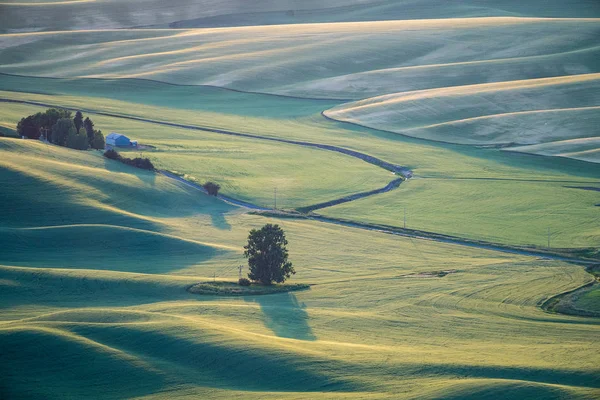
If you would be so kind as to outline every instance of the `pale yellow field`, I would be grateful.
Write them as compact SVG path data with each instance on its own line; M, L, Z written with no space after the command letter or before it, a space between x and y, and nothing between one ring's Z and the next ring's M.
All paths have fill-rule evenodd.
M584 156L569 145L577 146L577 139L584 139L589 147L597 141L597 127L600 122L600 74L583 74L573 76L442 88L380 96L338 106L324 113L334 119L421 138L452 143L466 144L511 146L547 144L557 141L562 149L560 155L600 163L594 147ZM545 147L528 146L527 153L551 155L547 152L536 153Z
M246 90L313 97L363 98L385 93L469 84L580 74L598 71L597 38L600 29L598 19L548 19L499 17L482 18L314 24L179 30L117 30L35 33L3 35L0 55L5 61L0 71L28 75L63 77L134 77L159 80L173 83L214 85ZM426 68L421 76L410 74L411 69ZM454 68L454 72L444 72L444 66Z

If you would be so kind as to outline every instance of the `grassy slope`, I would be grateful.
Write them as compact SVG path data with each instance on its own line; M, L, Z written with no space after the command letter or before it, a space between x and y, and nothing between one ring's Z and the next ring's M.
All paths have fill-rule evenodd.
M561 143L563 154L569 152L569 142L577 146L578 141L573 139L588 139L590 144L594 144L600 106L600 98L597 94L600 83L600 74L585 74L576 76L455 87L386 95L341 105L325 112L331 118L427 139L457 143L488 145L532 145L556 141ZM600 162L588 153L588 160ZM534 152L535 147L530 147L525 151Z
M310 391L313 398L354 397L424 398L513 395L520 398L589 397L598 396L598 355L590 350L599 331L595 320L545 314L536 304L552 295L578 286L592 279L578 266L389 236L305 221L279 220L288 234L291 255L299 272L293 280L316 284L309 291L252 298L197 297L184 291L185 286L213 274L232 279L241 260L241 246L249 228L269 221L265 218L244 214L157 176L151 183L146 173L106 164L94 154L51 148L29 141L0 139L4 149L1 178L6 183L26 178L33 183L16 192L31 202L48 198L69 211L71 229L80 229L95 246L88 251L107 261L103 272L94 257L71 259L73 265L52 262L42 241L55 237L76 241L57 228L50 237L28 236L31 227L56 226L56 210L40 207L15 207L2 225L0 238L10 240L15 230L25 234L11 254L21 256L18 268L2 257L0 270L1 354L3 382L0 393L10 397L78 397L92 394L98 398L147 397L300 398ZM129 243L145 242L150 232L170 236L160 246L188 246L188 264L167 251L152 253L152 261L140 262L140 253L110 252L118 242L106 237L105 228L80 224L101 215L106 225L129 228ZM406 274L453 268L458 271L443 278L413 278ZM37 168L28 172L11 165L8 152ZM227 221L228 228L210 222L216 219ZM20 204L15 199L7 198L8 204ZM151 252L154 245L140 245ZM206 246L216 250L207 255Z
M273 189L278 189L278 208L295 208L333 199L357 192L369 190L385 186L393 177L389 172L346 156L321 150L309 149L297 146L277 144L240 138L233 138L208 132L192 131L106 117L92 116L96 126L106 133L114 131L126 134L142 143L157 146L154 150L142 152L144 156L150 158L158 168L181 172L202 183L211 180L221 185L223 194L265 206L273 206ZM16 105L6 105L0 113L15 120L21 115L28 115L41 109L36 107ZM135 105L127 104L134 109ZM160 109L159 114L166 110Z
M417 229L502 243L531 245L543 247L547 246L547 234L550 229L552 247L562 248L595 246L600 240L600 218L597 207L599 197L597 192L566 188L570 182L541 182L462 180L431 179L414 179L404 184L396 191L374 197L332 207L321 211L325 215L403 227L404 209L407 209L407 227Z
M318 24L178 30L120 30L32 33L3 35L0 57L3 61L0 72L39 76L67 77L144 78L183 84L207 84L245 90L313 97L358 99L396 92L454 86L560 76L599 72L597 39L599 28L598 19L470 18ZM315 57L321 61L317 67L314 63Z
M444 233L516 244L545 245L548 227L553 231L553 246L568 247L596 246L598 242L597 192L567 189L563 186L575 185L594 186L600 179L600 170L595 164L508 153L493 149L477 149L466 146L442 145L404 138L394 134L359 128L325 120L301 101L281 99L278 107L268 109L273 116L281 108L287 117L236 116L234 107L228 114L197 110L187 110L184 102L172 104L181 108L170 108L76 95L75 91L62 95L56 88L63 81L37 80L39 90L53 95L2 92L2 97L48 102L76 107L82 104L91 109L156 118L164 116L173 122L193 124L276 137L290 138L337 145L365 152L396 164L410 166L417 177L431 178L426 180L413 180L394 192L324 210L324 214L371 222L402 226L404 206L409 209L409 226ZM272 164L254 164L254 153L248 155L249 148L269 160L273 155L267 150L275 146L254 140L241 140L202 133L202 141L198 140L198 132L188 132L141 123L95 116L94 120L105 132L114 130L161 145L158 152L144 152L148 156L170 168L191 174L202 180L208 178L223 182L227 193L268 205L272 204L272 187L278 184L280 205L288 207L308 201L300 184L285 189L285 181L278 183L272 173L274 163L285 166L292 161L278 158ZM335 165L345 165L344 170L335 174L327 173L321 182L312 180L309 186L320 196L342 190L353 192L360 184L376 186L374 181L361 183L359 179L370 175L353 173L351 178L338 179L339 175L364 166L360 161L340 156L342 160ZM4 105L3 119L15 123L19 117L34 111L30 106ZM296 180L313 175L297 173L294 166L281 170ZM311 158L325 153L319 164L330 165L330 153L307 151ZM245 94L246 103L259 107L261 95ZM303 166L331 170L307 161L301 160ZM253 175L237 176L241 166ZM519 180L541 180L547 183L526 183ZM240 115L246 111L240 101L237 105ZM390 176L382 171L377 176L387 180ZM140 96L136 101L152 103L152 95L148 101ZM483 178L487 180L468 181L461 178ZM33 91L33 87L22 85L23 90ZM204 102L209 103L211 97L206 94ZM276 145L278 150L292 147ZM303 151L290 148L291 154ZM188 88L192 94L198 89Z
M316 24L179 30L127 30L33 33L4 35L0 58L4 61L0 71L19 74L59 77L141 78L181 84L201 84L295 96L355 99L360 101L339 105L326 112L329 117L422 138L469 144L533 145L555 141L562 156L597 162L598 149L594 140L588 141L584 151L573 139L594 139L599 104L597 96L599 19L504 18L466 18L389 21L363 23ZM101 83L75 81L60 89L47 82L40 82L47 92L59 90L66 94L82 93L83 85L96 95L131 101L145 96L152 105L185 104L186 108L225 112L247 108L244 115L290 116L269 97L256 97L257 107L239 107L244 96L206 88L168 88L164 98L155 95L159 85L129 81L120 89L113 83L102 89ZM328 109L336 104L299 102L292 107L306 107L306 113ZM9 90L23 90L15 77L1 77ZM519 150L539 154L555 154L556 149L530 147ZM218 101L206 104L193 95L205 95ZM315 56L321 62L317 68L314 64Z
M289 3L280 3L262 0L249 3L232 0L220 1L173 0L168 5L158 0L138 0L134 1L116 0L44 0L1 0L0 5L0 25L3 32L46 30L103 29L147 26L187 28L195 27L290 24L318 22L360 21L437 18L488 16L590 17L600 15L598 4L592 0L572 0L567 7L561 0L545 1L541 8L536 1L525 3L513 0L464 1L448 3L437 0L421 0L406 2L387 0L344 0L313 0Z

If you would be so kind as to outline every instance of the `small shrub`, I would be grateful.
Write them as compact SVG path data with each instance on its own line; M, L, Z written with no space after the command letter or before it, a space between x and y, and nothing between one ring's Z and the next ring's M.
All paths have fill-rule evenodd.
M238 282L239 285L242 286L249 286L251 285L251 281L247 278L240 278Z
M138 168L148 170L153 170L155 169L153 165L149 159L137 157L137 158L132 159L126 158L122 158L122 162L128 165Z
M121 158L120 154L116 151L112 149L110 149L104 152L104 157L114 160L120 160Z
M217 184L209 181L204 184L203 187L208 193L208 194L213 196L217 196L220 189L220 185Z
M126 157L122 157L118 152L112 149L110 149L104 152L104 157L114 160L119 161L125 164L138 168L153 171L155 170L155 168L151 161L147 158L141 158L139 157L132 159Z

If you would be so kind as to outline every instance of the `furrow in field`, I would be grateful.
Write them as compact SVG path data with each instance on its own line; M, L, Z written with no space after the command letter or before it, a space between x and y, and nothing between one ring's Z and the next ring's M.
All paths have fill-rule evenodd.
M600 86L600 74L595 73L562 77L451 87L385 95L338 106L324 112L326 116L333 119L419 138L449 143L510 147L530 145L527 152L543 151L544 147L562 148L562 157L577 150L568 146L586 144L587 161L598 162L593 144L597 142L596 126L600 123L600 99L598 95ZM547 144L557 142L554 146Z
M503 17L499 18L460 18L401 21L351 22L328 24L305 24L211 29L171 30L128 30L37 33L5 35L0 39L0 58L7 61L0 66L0 72L26 75L51 77L144 78L177 84L210 85L246 91L312 98L341 98L358 99L394 92L438 88L599 72L597 38L600 31L599 19L553 19Z

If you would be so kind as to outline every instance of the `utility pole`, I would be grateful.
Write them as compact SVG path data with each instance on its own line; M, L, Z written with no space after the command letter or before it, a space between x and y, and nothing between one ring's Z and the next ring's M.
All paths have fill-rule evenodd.
M274 209L277 209L277 187L275 187L274 190Z
M242 273L243 265L239 265L238 269L239 271L239 279L243 278L242 277Z
M404 207L404 229L406 229L406 207Z

